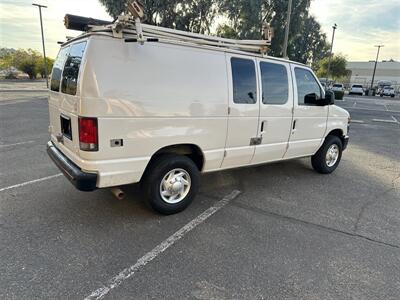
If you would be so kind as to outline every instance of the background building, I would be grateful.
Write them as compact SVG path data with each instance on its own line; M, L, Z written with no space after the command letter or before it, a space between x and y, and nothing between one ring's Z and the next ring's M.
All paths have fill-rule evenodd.
M400 86L400 62L394 61L382 61L377 63L377 65L374 82L374 86L376 86L380 80L381 81L389 82L398 90ZM367 62L347 62L347 69L351 70L351 75L349 84L353 84L356 83L361 84L365 87L370 87L371 83L375 61L371 61Z

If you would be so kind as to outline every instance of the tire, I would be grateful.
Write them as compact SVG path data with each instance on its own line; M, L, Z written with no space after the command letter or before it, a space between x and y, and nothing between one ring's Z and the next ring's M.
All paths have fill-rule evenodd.
M312 165L314 170L322 174L327 174L331 173L336 169L340 162L342 156L343 146L341 139L338 136L328 135L325 140L323 144L320 148L311 158ZM327 159L328 151L332 149L333 145L336 145L338 151L336 161L332 161L328 164ZM334 163L331 166L330 163Z
M142 182L142 190L149 206L154 210L162 214L167 215L174 214L182 211L189 206L194 199L198 191L200 183L200 173L197 167L191 159L183 155L167 154L163 154L152 161L145 173ZM172 177L168 179L167 175Z
M380 94L380 97L383 97L383 94Z
M396 95L391 95L391 98L394 98L395 96Z

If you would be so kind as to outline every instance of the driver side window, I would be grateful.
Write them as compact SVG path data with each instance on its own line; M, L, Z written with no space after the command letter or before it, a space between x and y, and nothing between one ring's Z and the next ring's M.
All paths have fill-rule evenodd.
M317 95L317 99L321 99L322 98L321 91L320 87L312 73L309 70L295 67L295 74L297 86L298 102L299 105L304 105L304 99L305 95L314 93Z

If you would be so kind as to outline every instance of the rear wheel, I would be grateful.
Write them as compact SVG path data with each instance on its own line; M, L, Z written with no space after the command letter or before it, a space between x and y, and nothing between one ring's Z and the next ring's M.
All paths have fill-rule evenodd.
M325 140L324 144L321 147L317 152L317 153L312 156L311 160L313 168L318 172L324 174L328 174L333 172L338 166L341 159L343 146L340 138L336 136L328 135Z
M192 202L196 195L199 187L200 176L198 168L191 159L185 156L170 154L164 154L154 160L146 171L142 184L143 190L147 199L148 204L157 212L167 215L177 213L183 210Z

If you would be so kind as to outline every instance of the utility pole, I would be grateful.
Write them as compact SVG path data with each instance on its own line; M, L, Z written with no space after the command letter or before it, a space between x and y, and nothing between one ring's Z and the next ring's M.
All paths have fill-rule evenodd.
M45 49L44 34L43 29L42 14L41 10L42 8L46 8L48 7L43 5L32 3L33 6L37 6L39 8L40 20L41 30L42 42L44 61L45 67L46 85L48 89L49 87L47 70L47 61Z
M337 29L337 25L336 23L332 26L333 30L332 39L331 44L329 60L328 65L327 76L327 80L329 80L330 71L331 65L332 56L333 52L332 53L333 49L333 46L335 34L335 30Z
M284 58L288 58L287 53L288 41L290 25L291 17L292 0L289 0L288 3L287 18L286 23L284 40L283 51L283 56Z
M378 48L377 53L377 54L374 67L372 79L370 89L374 88L373 87L373 84L374 82L376 69L379 55L380 51L380 48L385 46L383 45L376 45L373 47L377 47Z

